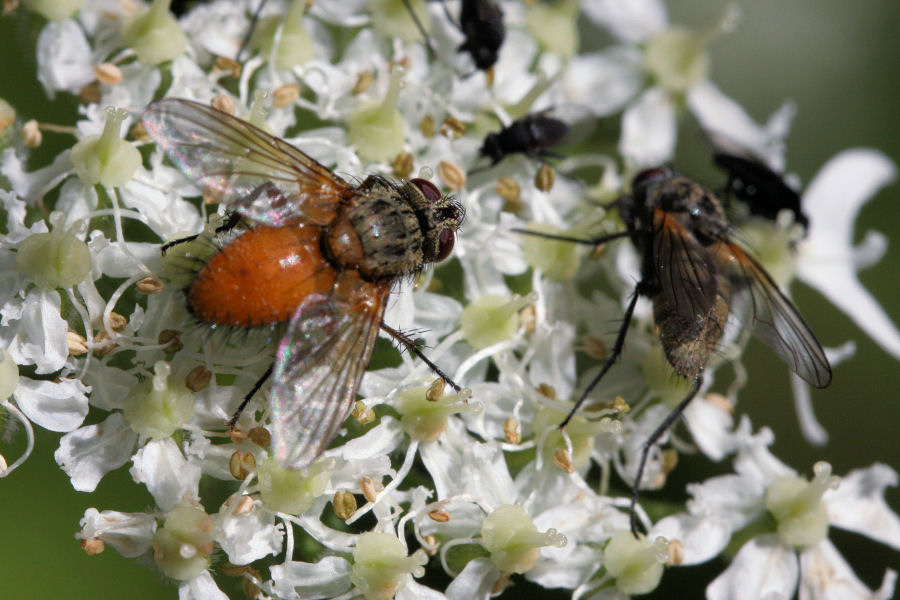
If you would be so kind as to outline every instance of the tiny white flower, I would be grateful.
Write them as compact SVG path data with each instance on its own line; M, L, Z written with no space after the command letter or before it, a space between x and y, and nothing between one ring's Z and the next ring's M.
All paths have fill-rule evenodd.
M802 208L811 220L807 237L799 243L796 263L797 277L821 293L846 314L877 343L895 357L900 358L900 332L884 310L860 282L856 272L878 261L884 254L887 242L882 233L869 231L860 245L853 245L853 225L860 209L878 190L896 179L896 165L880 152L864 149L846 150L830 160L812 180L802 197Z

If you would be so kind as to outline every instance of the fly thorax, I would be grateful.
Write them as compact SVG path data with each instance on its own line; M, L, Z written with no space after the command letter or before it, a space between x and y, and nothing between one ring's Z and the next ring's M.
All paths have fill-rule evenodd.
M384 181L385 185L361 186L359 195L345 205L335 221L329 228L326 240L326 255L340 267L357 269L363 278L371 281L397 277L417 271L423 261L423 236L421 226L413 208L404 201L396 188Z

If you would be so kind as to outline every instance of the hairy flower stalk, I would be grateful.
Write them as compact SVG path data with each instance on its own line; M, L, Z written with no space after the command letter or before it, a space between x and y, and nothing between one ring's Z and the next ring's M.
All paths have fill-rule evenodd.
M48 98L25 98L7 81L0 107L0 482L11 499L44 446L59 438L53 457L76 492L84 517L46 541L83 550L82 561L110 549L166 581L158 596L185 600L335 598L400 599L539 597L540 588L596 600L663 594L671 571L717 558L724 571L703 585L710 600L771 596L891 598L897 574L889 568L875 591L859 580L828 537L839 527L900 549L900 520L883 499L898 474L884 463L833 475L829 463L816 462L808 479L772 454L773 432L745 417L740 401L745 381L769 376L741 363L754 307L738 303L702 371L706 381L676 427L648 449L636 511L639 536L630 531L629 505L645 442L693 387L674 373L652 307L637 301L623 346L614 333L643 270L638 229L599 245L583 242L621 233L636 218L631 179L640 169L681 162L677 149L700 142L679 132L680 116L690 113L708 133L733 141L780 175L793 107L787 104L762 126L715 86L712 44L725 46L738 21L733 7L705 31L670 23L662 0L496 1L499 21L475 24L458 2L268 0L248 38L255 2L228 0L192 3L186 13L173 1L23 0L10 16L41 31L3 41L8 56L26 56ZM785 210L770 219L735 210L734 233L786 293L795 278L821 292L890 354L900 359L900 333L856 273L881 258L887 241L872 231L859 244L852 224L862 204L897 177L894 162L874 149L839 152L799 194L800 212ZM327 230L355 200L324 178L297 183L320 167L357 186L369 176L413 179L393 227L363 229L386 255L409 249L412 232L459 209L423 210L420 203L450 194L466 218L423 240L413 252L449 255L448 259L398 278L370 331L347 329L345 315L370 308L354 294L390 279L363 275L363 250L337 267L336 247L362 247L350 229ZM232 285L202 306L212 312L228 293L240 298L219 322L203 317L191 292L222 251L271 232L288 232L274 267L264 252L243 262L239 274L282 273L306 259L321 261L311 278L336 278L291 305L278 323L233 328L249 304L276 305L283 297ZM495 166L481 151L485 137L532 113L578 106L585 122L564 123L577 145L517 148ZM189 112L193 119L141 118L147 106L165 97L191 100L224 112ZM468 49L501 22L506 33L490 75L474 67ZM285 460L284 430L301 440L321 440L320 427L334 434L307 462ZM698 451L734 473L696 480L680 457ZM826 437L812 414L808 388L796 380L802 430L818 442ZM346 420L306 423L274 399L295 393L296 408ZM35 597L41 580L5 577L11 595ZM573 415L569 411L606 362L618 360ZM837 381L853 344L827 350ZM307 342L334 360L289 360ZM381 199L352 215L357 232L387 200ZM127 485L127 508L100 496L115 484ZM334 383L359 372L358 394L348 399ZM328 230L331 237L298 247L295 237ZM251 126L217 128L226 114L246 119ZM258 131L284 139L311 158L306 160ZM360 364L370 341L375 348L371 364ZM689 487L673 490L673 469ZM447 377L432 373L421 352ZM411 6L429 39L405 10ZM705 187L724 191L726 178ZM823 343L842 342L825 330Z

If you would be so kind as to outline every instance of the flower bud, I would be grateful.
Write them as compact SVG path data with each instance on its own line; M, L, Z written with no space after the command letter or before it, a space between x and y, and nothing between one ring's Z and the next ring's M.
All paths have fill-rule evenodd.
M280 69L290 69L294 67L303 65L314 57L314 45L312 37L305 29L302 22L304 13L307 7L307 0L293 0L290 4L284 19L280 39L275 56L275 64Z
M557 2L545 3L533 2L527 7L526 22L529 31L544 48L565 58L569 58L577 52L579 45L578 20L579 10L579 3L575 0L562 0Z
M187 505L178 505L170 512L163 525L155 534L152 541L153 557L160 570L168 577L181 581L188 581L199 575L209 567L209 557L213 550L214 520L200 508Z
M598 420L591 420L579 415L572 416L565 428L564 433L558 427L568 413L547 405L540 404L533 422L536 438L542 441L542 453L545 461L551 461L567 471L569 467L577 471L588 464L594 447L594 438L598 435L606 433L618 433L621 429L621 422L605 417ZM564 462L558 453L562 451L571 452Z
M194 396L182 378L170 374L171 368L168 362L158 361L154 366L154 376L135 385L126 397L123 415L135 433L157 439L169 437L192 418L194 410Z
M100 136L88 136L76 143L71 152L71 158L76 174L85 182L92 185L98 184L115 187L123 184L130 180L142 161L140 153L133 145L119 137L122 123L128 115L127 110L108 107L106 111L106 123Z
M832 474L832 466L825 462L818 462L813 466L814 478L810 482L799 476L786 476L776 479L769 487L766 494L766 508L778 522L777 531L782 542L799 549L808 548L817 544L828 535L828 513L821 496L830 489L837 489L840 479Z
M525 296L515 296L510 298L498 295L486 295L479 298L464 308L460 318L461 328L467 342L475 348L481 349L512 338L519 328L519 311L526 306L536 301L536 294L532 293Z
M490 558L499 570L505 572L524 573L532 568L540 557L540 548L548 545L563 546L566 542L565 537L552 528L543 533L538 531L529 515L523 507L518 505L500 505L484 519L481 531L483 545L490 553Z
M66 19L72 17L83 5L85 0L22 0L22 4L27 8L43 16L49 20L53 21Z
M47 233L32 234L20 244L16 257L17 266L19 271L33 279L38 286L47 289L72 287L85 279L91 271L92 259L88 246L76 237L77 230L85 226L80 222L69 229L63 229L64 216L58 211L50 214L51 231Z
M259 466L258 473L259 486L262 499L272 510L290 514L300 514L309 509L317 498L323 494L328 484L331 474L331 460L322 458L302 469L289 469L282 467L274 458L269 457Z
M429 28L428 12L426 8L426 0L411 0L407 3L402 0L373 0L370 5L369 12L372 16L372 25L388 39L395 38L409 42L421 42L422 36L410 12L415 13L426 32Z
M424 575L424 566L428 560L424 551L419 549L409 557L403 544L396 536L387 533L367 532L359 536L353 552L353 564L350 571L350 579L367 600L387 600L394 597L395 593L402 587L405 578L409 573L418 578Z
M554 240L526 234L521 236L522 252L527 263L535 269L539 270L549 277L558 281L566 281L572 279L577 272L580 263L578 248L579 244L561 240ZM557 229L547 224L529 224L528 230L535 232L562 235L569 235L569 233ZM571 234L577 238L578 234Z
M668 541L662 537L658 537L652 542L644 536L637 538L628 530L619 530L612 535L604 551L604 564L609 575L615 578L617 587L625 593L631 595L645 594L657 588L661 579L665 563L669 560L668 551Z
M402 79L405 70L396 67L391 74L391 83L385 98L379 103L363 105L355 110L349 119L348 134L350 141L355 145L360 156L364 159L374 161L389 160L402 151L405 141L402 117L397 108L400 90L403 86Z
M171 0L153 0L151 7L147 10L129 19L124 25L122 31L122 38L126 45L132 48L141 62L147 65L154 65L171 60L183 54L187 46L187 40L176 19L169 11Z
M400 392L397 397L397 409L401 416L401 426L412 439L420 441L432 441L438 438L446 428L449 416L453 414L472 411L472 407L463 400L468 397L460 394L440 396L432 399L427 392L431 389L427 386L416 386Z

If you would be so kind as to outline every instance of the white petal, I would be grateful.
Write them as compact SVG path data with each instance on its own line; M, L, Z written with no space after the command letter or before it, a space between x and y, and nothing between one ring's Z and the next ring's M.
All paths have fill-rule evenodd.
M762 159L774 170L779 172L784 169L784 139L796 109L792 103L787 103L774 113L765 127L758 124L745 110L742 106L722 92L711 81L700 81L689 90L687 101L692 114L696 117L702 128L715 136L722 136L724 143L732 143Z
M215 2L207 4L203 3L198 4L186 15L179 21L182 28L192 41L196 45L215 55L227 57L235 57L249 26L247 19L244 4L236 2Z
M448 430L435 442L424 444L420 447L420 455L435 484L439 499L444 499L461 494L471 494L489 504L513 503L515 496L515 486L507 468L502 452L495 444L483 444L472 441L467 434L457 437Z
M350 564L346 559L334 556L324 558L317 563L287 562L281 565L274 565L270 567L273 590L278 597L290 600L295 599L312 600L335 597L349 590L352 584L349 578Z
M645 41L655 34L660 32L667 26L668 18L665 4L660 0L584 0L582 4L582 9L589 18L596 23L607 28L611 33L623 41L636 42Z
M565 100L589 108L594 115L600 117L607 116L619 110L638 93L643 83L643 76L641 70L641 54L636 48L623 46L617 46L601 51L574 57L565 72L562 84Z
M396 593L395 598L398 600L446 600L447 597L442 593L428 587L417 582L410 577L408 577L402 588Z
M727 520L715 515L708 515L698 516L683 514L677 514L662 519L653 526L651 533L648 537L652 539L659 535L663 536L670 541L677 540L681 543L684 551L684 558L681 565L691 565L705 562L718 555L727 545L731 537L732 529Z
M62 379L58 382L42 380L34 380L23 377L19 381L15 394L16 402L20 409L32 422L50 431L65 432L73 431L81 425L88 413L89 407L86 393L88 389L83 383L75 379Z
M798 583L798 561L793 551L780 545L774 536L762 536L752 540L743 546L727 569L706 588L706 600L791 600Z
M22 365L36 365L36 372L40 374L52 373L62 368L68 356L68 347L66 337L68 325L60 313L60 295L54 290L34 290L29 293L22 304L18 320L14 325L15 335L8 349L16 363ZM7 305L3 310L3 324L8 325Z
M73 20L51 21L41 30L37 45L38 79L52 99L55 91L67 91L77 94L81 88L94 80L91 48L80 26Z
M281 552L284 534L282 525L275 525L275 514L262 509L261 503L251 501L249 497L236 494L229 498L214 517L221 535L217 535L217 541L225 552L230 562L236 565L244 565L269 555L275 555ZM253 504L249 512L236 509L243 504L245 498Z
M86 492L91 492L95 490L99 482L105 474L125 464L131 456L137 442L137 436L119 413L114 411L101 423L82 427L63 436L60 441L60 445L54 455L56 461L69 476L75 490Z
M72 171L72 164L69 149L57 154L50 165L34 171L26 172L27 165L17 156L15 148L11 147L5 149L0 157L0 172L9 180L9 187L31 207L56 183ZM32 227L32 232L37 227L42 227L46 231L45 221L39 220Z
M349 462L368 459L373 457L386 456L398 448L403 441L404 433L398 420L385 415L381 420L379 424L363 435L348 441L336 449L336 453Z
M108 411L123 409L128 392L139 382L135 375L120 368L110 366L94 360L83 377L83 381L92 388L90 402L93 407Z
M160 440L151 440L135 454L130 472L136 482L145 484L159 507L164 510L170 510L186 495L191 498L197 497L200 474L200 466L194 461L187 461L171 438Z
M795 409L802 432L807 441L816 446L824 446L828 440L828 433L815 417L810 388L807 383L795 374L791 372L791 384L793 393Z
M182 583L179 587L178 594L179 600L229 600L227 596L217 586L214 580L208 571L205 571L190 581Z
M707 401L704 396L690 403L684 413L684 421L701 451L713 460L717 462L735 450L732 433L734 422L732 414L721 403Z
M896 358L900 358L900 332L879 304L861 284L856 276L857 262L853 245L853 227L859 209L876 191L896 177L896 167L888 158L879 152L863 149L856 149L843 152L829 161L810 184L802 200L803 210L811 219L807 238L801 244L797 262L797 274L800 279L817 290L843 311L875 341Z
M195 207L181 198L162 190L153 184L144 182L142 177L141 181L135 178L119 188L123 204L129 208L135 208L144 218L144 223L148 226L163 240L168 240L187 231L199 231L203 225L203 221Z
M575 381L575 358L573 350L573 345L575 338L575 331L572 325L563 321L557 321L551 326L545 322L541 322L536 329L532 341L534 352L528 368L528 375L530 380L534 385L547 384L552 386L560 398L568 398L572 394Z
M900 549L900 519L884 500L885 488L898 486L898 476L896 471L887 465L877 463L866 469L858 469L841 478L840 486L835 490L828 491L823 498L828 510L830 524L856 532L889 545L896 549Z
M669 97L659 88L650 88L643 93L636 102L626 110L622 120L622 135L619 142L619 152L635 167L657 166L672 158L675 146L677 131L674 105Z
M893 597L894 586L897 574L889 568L885 574L881 588L874 593L858 578L831 542L827 539L799 555L802 575L799 591L799 600L888 600Z
M457 575L446 589L447 600L486 600L490 597L492 588L501 575L489 558L477 558L468 562L461 573Z
M125 513L114 511L99 511L95 508L88 508L79 523L82 529L75 537L79 539L87 539L99 538L106 544L112 546L122 555L126 557L137 557L149 551L151 546L151 541L157 529L156 519L152 515L144 513Z

